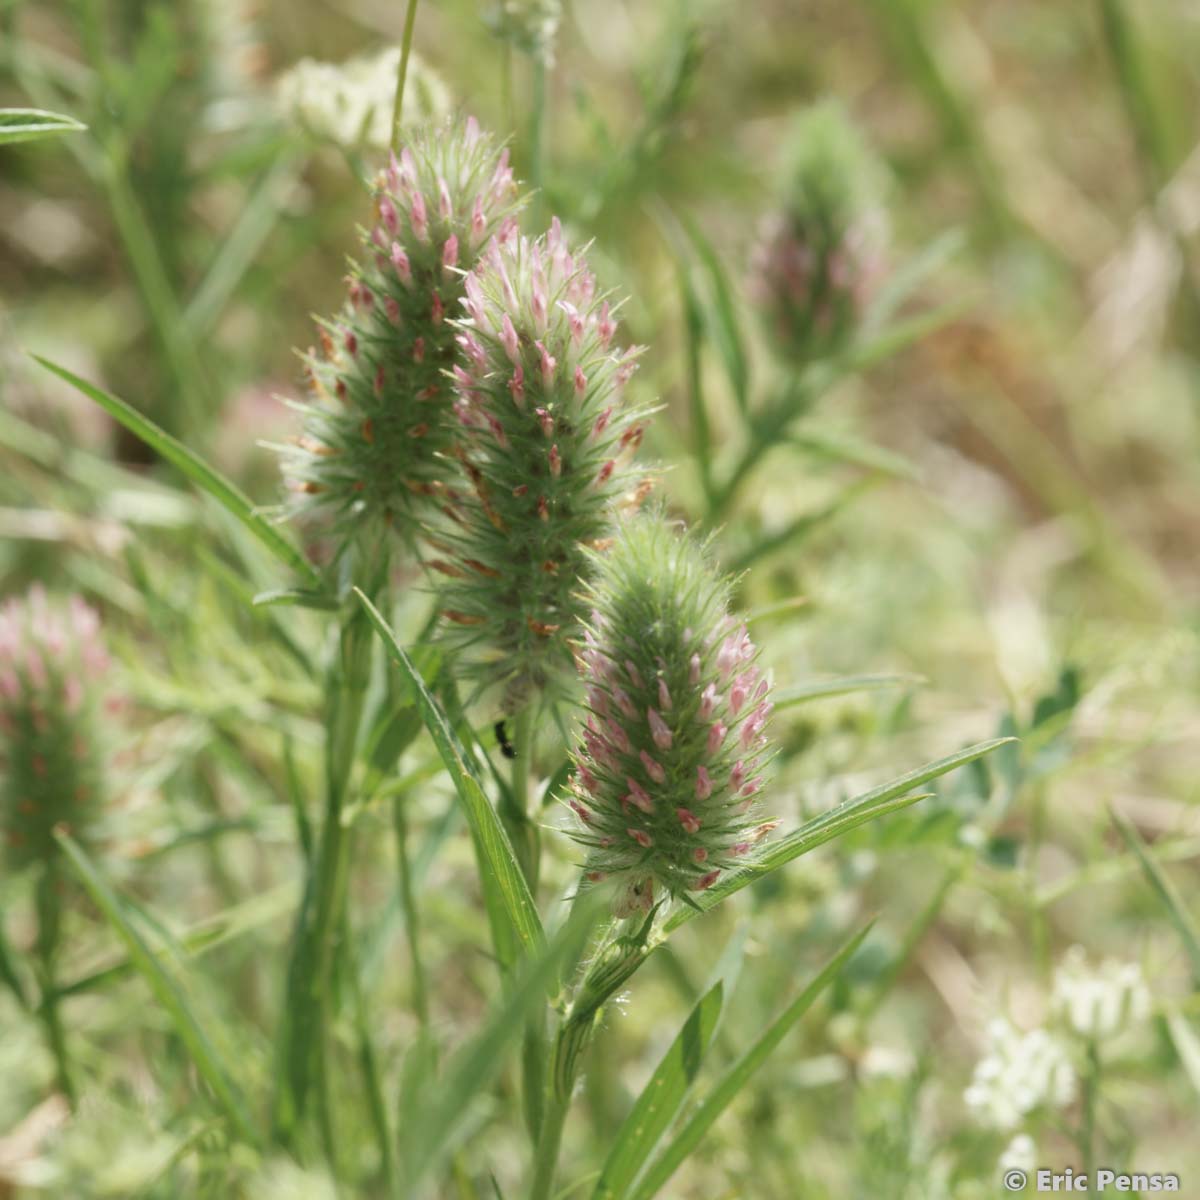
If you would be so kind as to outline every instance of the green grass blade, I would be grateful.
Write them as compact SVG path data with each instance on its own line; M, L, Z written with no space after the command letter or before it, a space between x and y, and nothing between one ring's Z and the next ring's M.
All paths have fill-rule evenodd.
M709 1130L820 994L839 973L861 944L872 926L868 925L847 942L800 995L777 1017L745 1054L732 1065L653 1164L631 1195L632 1200L649 1200L663 1187L683 1161L695 1150Z
M235 225L230 229L203 280L186 306L183 316L194 340L201 341L216 323L248 270L253 265L258 252L285 210L289 195L295 185L298 154L294 148L286 146L278 151L273 161L244 203Z
M867 478L846 488L829 503L816 510L802 514L777 532L760 538L728 566L730 575L740 575L762 559L778 553L785 549L794 552L800 543L836 518L862 495L876 487L880 481L875 478Z
M868 674L855 676L846 676L794 685L777 690L773 697L777 711L785 708L797 706L815 700L833 698L863 692L924 686L927 682L923 677L897 674Z
M72 117L40 109L16 108L12 109L0 109L0 145L39 140L65 133L85 131L88 127Z
M123 400L94 386L68 370L40 356L34 355L36 361L102 407L116 420L162 457L180 470L194 484L209 495L231 514L280 561L316 582L319 574L294 545L269 522L258 513L249 498L233 483L226 479L191 450Z
M864 317L864 331L868 333L881 329L888 325L905 301L915 294L917 288L927 281L966 246L967 238L963 229L950 229L935 238L909 260L893 271L882 285Z
M1200 1039L1180 1011L1172 1011L1166 1015L1166 1024L1180 1061L1195 1091L1200 1095Z
M844 431L835 432L823 429L803 428L790 433L787 440L813 457L826 461L845 463L864 468L898 479L920 482L921 470L913 463L899 454L869 442L852 437Z
M707 276L712 303L707 312L711 337L724 366L739 409L744 413L748 410L750 382L749 366L743 338L736 314L737 306L724 269L714 249L692 222L685 220L684 225L688 238Z
M1149 852L1143 840L1130 822L1115 810L1110 809L1111 819L1129 848L1137 858L1148 881L1162 903L1182 942L1190 964L1194 987L1200 991L1200 932L1171 881Z
M723 982L719 981L700 999L638 1098L616 1136L592 1195L592 1200L620 1200L634 1181L681 1107L698 1073L714 1035L722 1008L724 995Z
M363 592L354 589L368 617L416 698L417 706L463 805L481 861L485 887L490 880L503 903L509 922L527 953L544 942L544 933L530 892L507 836L441 707L431 694L386 621Z
M506 1053L522 1037L528 1016L543 1004L546 991L553 986L565 964L575 960L596 917L599 902L598 897L574 906L570 920L526 959L514 983L492 1009L478 1033L458 1051L439 1078L437 1086L428 1090L425 1105L416 1111L417 1121L403 1134L406 1194L417 1194L417 1184L454 1145L458 1131L471 1112L472 1100L487 1089L505 1064Z
M666 923L664 932L670 932L740 890L815 848L865 823L911 805L927 797L908 794L922 784L977 759L1016 739L998 738L977 744L917 769L888 783L848 800L811 820L799 829L771 844L757 863L719 882L695 898L695 905L679 909Z
M66 833L57 830L55 837L72 871L127 948L133 964L146 980L157 1002L170 1019L201 1077L205 1080L242 1138L251 1144L258 1144L259 1140L240 1093L214 1045L199 1023L183 991L164 969L160 961L128 918L121 898L114 892L83 851Z

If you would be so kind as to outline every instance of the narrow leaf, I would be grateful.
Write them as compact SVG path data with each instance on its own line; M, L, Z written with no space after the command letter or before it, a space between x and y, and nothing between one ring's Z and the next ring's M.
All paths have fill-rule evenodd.
M386 621L363 592L356 588L355 592L367 615L416 698L417 706L461 801L485 870L483 881L486 886L490 879L497 887L512 926L527 953L543 942L544 934L534 903L507 836L441 707L432 695Z
M224 477L191 450L123 400L94 386L67 369L34 354L36 361L104 408L110 415L162 457L176 467L198 487L207 493L228 511L278 559L315 582L318 578L317 572L294 545L257 511L248 497L233 483Z
M814 700L831 698L862 692L923 686L928 682L920 676L876 674L872 675L844 676L826 680L820 680L778 689L774 696L776 710L797 706Z
M1182 1014L1176 1010L1166 1016L1167 1026L1178 1055L1186 1073L1196 1092L1200 1096L1200 1038Z
M257 1144L259 1139L245 1107L244 1101L212 1042L199 1023L183 991L164 969L159 959L127 917L123 901L110 887L83 851L65 832L56 831L55 837L76 877L126 946L133 964L146 980L158 1003L168 1016L197 1069L242 1137L251 1144Z
M458 1051L439 1079L436 1087L428 1089L426 1104L415 1112L416 1124L408 1128L404 1153L406 1194L415 1194L418 1181L452 1148L457 1134L472 1111L472 1099L484 1093L504 1065L506 1053L523 1033L527 1017L543 1005L546 990L554 984L563 965L574 960L594 922L599 898L575 906L570 918L548 943L544 943L528 958L515 983L494 1007L478 1033Z
M1130 849L1136 856L1148 881L1162 903L1182 942L1190 963L1194 987L1200 991L1200 932L1171 881L1149 852L1143 840L1130 822L1114 809L1110 809L1111 819Z
M85 131L88 127L72 117L44 110L24 108L0 109L0 145L39 140L65 133Z
M690 920L700 912L709 910L724 899L815 848L869 821L906 807L926 797L908 795L915 787L973 761L1016 739L998 738L977 744L917 769L888 783L846 801L809 821L799 829L769 845L759 862L721 881L695 898L695 907L684 907L675 912L666 923L664 931L669 932Z
M620 1200L634 1181L663 1134L676 1116L699 1071L712 1040L723 1005L723 984L719 980L698 1002L618 1131L593 1193L593 1200Z
M749 368L741 332L736 315L737 307L723 267L714 249L691 221L684 221L684 227L708 279L712 300L707 315L713 342L721 358L740 410L746 412L749 402Z
M777 1017L745 1054L732 1065L655 1162L632 1194L632 1200L650 1200L671 1177L680 1164L695 1150L711 1127L821 993L839 973L861 944L872 926L868 925L843 946L805 990Z

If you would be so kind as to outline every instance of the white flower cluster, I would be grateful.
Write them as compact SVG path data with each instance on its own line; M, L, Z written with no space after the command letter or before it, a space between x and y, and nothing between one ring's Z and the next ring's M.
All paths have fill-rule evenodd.
M303 59L280 77L277 84L277 100L283 112L315 137L348 148L386 149L391 143L391 122L401 49L392 46L375 55L354 58L340 64ZM409 55L403 111L405 126L439 121L451 112L451 95L442 80L414 54Z
M553 59L554 44L562 14L561 0L499 0L484 18L496 35L510 42L522 52L541 58L549 65Z
M998 1165L1001 1172L1016 1170L1032 1173L1035 1169L1037 1152L1035 1142L1031 1136L1022 1133L1013 1137L1001 1154Z
M971 1084L964 1094L965 1103L983 1123L999 1129L1015 1129L1028 1114L1040 1108L1058 1108L1069 1104L1075 1095L1076 1080L1066 1047L1044 1028L1022 1033L1005 1019L995 1019L987 1027L987 1051L976 1067Z
M1074 1033L1084 1038L1107 1038L1148 1018L1151 1006L1150 993L1138 964L1107 960L1098 967L1091 967L1082 948L1077 946L1069 951L1055 973L1051 1004L1052 1010Z

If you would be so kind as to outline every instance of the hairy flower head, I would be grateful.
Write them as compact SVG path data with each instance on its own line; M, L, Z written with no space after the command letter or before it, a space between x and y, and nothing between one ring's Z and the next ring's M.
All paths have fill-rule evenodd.
M635 478L631 459L640 441L647 412L628 405L623 394L638 351L617 349L615 316L608 299L596 295L596 282L581 254L569 251L557 220L544 238L496 240L465 284L465 318L457 325L461 358L454 370L461 437L455 451L463 472L443 526L430 541L439 556L428 564L445 579L440 590L448 636L464 651L464 668L482 683L506 682L505 707L515 711L531 692L573 677L572 641L585 611L579 584L593 569L589 552L609 537L617 508L638 503L648 483Z
M96 613L77 597L64 604L52 603L40 587L33 587L25 598L10 598L0 609L0 792L5 838L11 860L18 864L49 856L54 850L52 831L63 823L76 837L84 836L100 802L101 769L93 728L100 686L109 664Z
M464 294L465 273L492 238L510 236L520 204L506 152L469 119L421 131L392 160L376 181L374 224L363 236L366 259L348 273L348 300L336 318L321 323L321 350L310 350L304 361L314 397L304 408L303 435L285 454L283 466L301 510L326 516L347 532L374 518L396 523L409 535L422 511L440 502L448 467L445 455L453 440L452 387L446 373L456 357L454 318Z
M881 204L883 190L882 169L841 107L824 103L799 115L791 137L782 204L763 220L752 257L750 287L781 354L804 361L834 353L844 346L856 329L880 270L886 238L885 220Z
M574 756L570 805L579 821L575 838L590 850L585 869L589 882L616 875L623 883L617 910L623 915L652 906L656 885L672 894L707 889L726 871L745 866L772 825L755 812L767 754L766 724L771 711L769 684L745 627L728 615L728 587L712 570L701 547L651 516L626 521L588 590L582 668L589 685L586 718Z

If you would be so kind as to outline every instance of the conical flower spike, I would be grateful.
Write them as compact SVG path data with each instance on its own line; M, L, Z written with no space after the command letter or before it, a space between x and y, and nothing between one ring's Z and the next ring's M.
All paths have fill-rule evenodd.
M320 348L304 356L313 397L304 410L303 436L285 454L283 465L298 509L325 516L344 532L359 528L364 519L399 524L401 534L415 534L422 514L444 502L448 450L454 439L453 390L446 374L460 353L450 319L461 311L466 275L490 240L512 236L520 203L505 152L470 119L422 131L376 179L376 221L363 236L366 259L349 272L347 304L333 320L321 323Z
M745 865L772 826L754 812L768 750L765 728L770 711L769 687L745 628L727 615L728 589L712 572L703 550L649 515L627 521L588 589L584 661L590 711L574 756L571 806L579 821L575 838L589 849L585 878L592 882L615 875L622 883L618 901L619 916L650 907L660 889L670 894L707 889L725 872Z
M781 355L798 362L835 354L853 336L879 276L886 242L883 170L845 113L837 105L825 104L801 113L792 133L781 207L764 219L752 258L750 287Z
M447 506L449 521L438 542L453 551L452 563L431 564L448 577L441 590L448 636L460 646L462 670L482 684L507 683L503 706L515 711L533 691L574 677L573 641L578 638L584 608L579 585L592 568L589 552L609 537L617 509L638 504L648 483L639 484L631 462L648 412L628 406L623 394L637 351L616 348L610 305L595 296L595 281L582 257L567 250L557 221L544 239L495 241L466 285L465 318L457 326L463 360L455 375L462 432L457 452L463 472L459 498Z
M96 613L76 597L66 604L52 604L38 586L23 599L11 598L0 609L0 791L4 838L10 861L17 865L50 856L54 852L53 829L61 823L77 838L85 838L101 802L101 770L94 729L101 684L109 665Z

